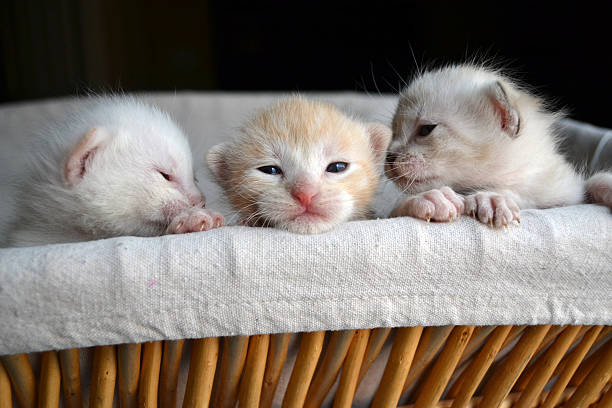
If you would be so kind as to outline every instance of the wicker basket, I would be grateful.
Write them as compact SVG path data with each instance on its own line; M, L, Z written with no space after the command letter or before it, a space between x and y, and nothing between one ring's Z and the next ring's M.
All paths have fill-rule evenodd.
M333 407L350 407L359 384L387 341L392 342L392 347L372 403L372 407L396 407L402 395L411 404L405 407L589 407L612 407L612 340L608 335L612 330L611 326L479 326L408 327L395 329L356 330L302 333L298 353L283 399L283 407L319 407L337 380L338 384L333 401ZM284 366L291 334L275 334L246 337L208 338L193 340L187 384L183 400L183 407L268 407L272 404L281 372ZM95 347L89 402L89 407L111 407L118 386L119 407L174 407L177 403L177 382L184 340ZM64 407L82 407L81 378L78 349L43 352L39 378L36 380L28 355L22 354L0 357L0 407L11 407L12 398L22 407L58 407L62 388Z

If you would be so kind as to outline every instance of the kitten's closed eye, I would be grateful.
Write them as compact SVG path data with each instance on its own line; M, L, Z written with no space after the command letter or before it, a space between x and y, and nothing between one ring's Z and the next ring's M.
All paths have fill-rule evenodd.
M337 173L345 171L348 168L349 164L345 162L336 162L329 164L326 169L326 172Z
M158 172L165 180L170 181L172 180L172 176L169 174L160 170Z
M426 125L422 125L418 128L417 133L418 136L423 137L427 136L434 130L437 125L438 124L430 124Z
M259 167L258 170L264 173L272 175L281 175L283 174L281 168L276 166L261 166L263 167Z

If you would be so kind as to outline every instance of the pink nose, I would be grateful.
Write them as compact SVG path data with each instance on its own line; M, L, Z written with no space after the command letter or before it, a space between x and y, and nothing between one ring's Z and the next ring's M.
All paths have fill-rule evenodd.
M292 191L292 195L302 206L307 207L309 206L312 199L316 194L316 191L312 189L297 189Z

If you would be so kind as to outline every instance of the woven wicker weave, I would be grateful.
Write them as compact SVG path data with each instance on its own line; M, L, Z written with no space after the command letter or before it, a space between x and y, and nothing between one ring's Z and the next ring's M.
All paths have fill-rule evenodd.
M260 335L245 337L209 338L193 340L187 384L183 400L183 407L271 407L282 369L293 369L283 399L283 407L319 407L338 379L333 407L350 407L359 384L387 341L392 342L392 348L372 403L372 407L396 407L402 395L411 404L404 407L589 407L612 407L612 340L608 335L612 330L611 326L482 326L407 327L394 330L382 329L302 333L298 355L293 368L284 366L289 344L290 334ZM177 381L184 340L113 346L103 346L95 348L89 407L111 407L117 386L120 407L175 407L177 399ZM0 407L10 407L13 399L22 407L58 407L62 389L64 407L82 407L81 381L88 381L79 372L79 349L43 352L39 379L35 378L28 356L23 354L0 357Z

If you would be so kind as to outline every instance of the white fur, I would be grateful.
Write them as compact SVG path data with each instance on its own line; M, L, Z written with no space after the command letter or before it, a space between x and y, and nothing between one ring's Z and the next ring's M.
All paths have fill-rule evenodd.
M389 148L390 154L386 172L405 192L413 195L447 186L456 191L467 194L464 209L465 213L474 213L481 221L501 226L518 218L518 208L543 208L581 203L584 199L584 180L558 152L554 122L560 118L560 114L549 111L542 101L498 72L474 65L457 65L426 72L413 80L401 93L393 125L393 140ZM416 135L421 124L437 124L429 136L422 137ZM395 215L419 216L410 211L394 211ZM436 221L448 221L448 212ZM446 199L440 206L449 204Z
M192 157L188 142L181 130L166 113L130 97L104 97L87 100L83 109L70 115L62 123L56 123L41 131L31 148L29 173L21 180L22 190L19 205L19 218L9 236L9 246L29 246L53 243L81 241L123 235L152 236L163 234L173 218L193 206L203 207L203 197L193 181ZM81 178L78 171L66 175L67 162L84 138L93 132L98 136L92 143L96 147L84 165L85 171ZM173 175L173 181L166 181L159 171Z

